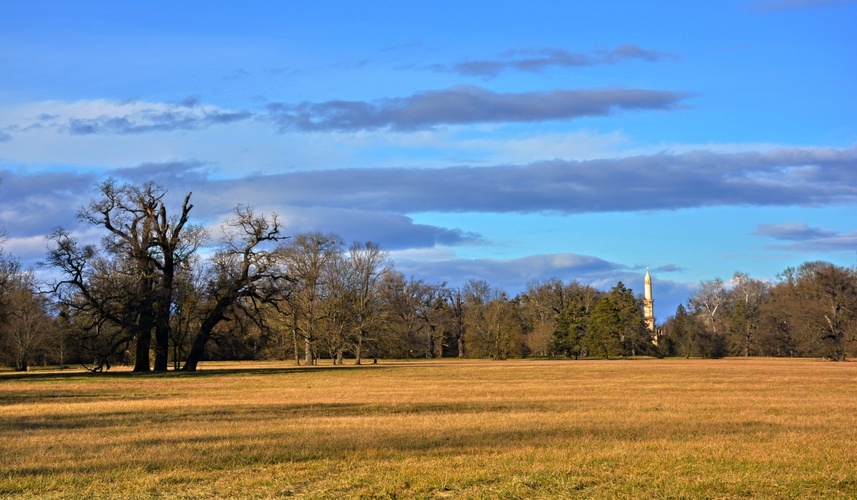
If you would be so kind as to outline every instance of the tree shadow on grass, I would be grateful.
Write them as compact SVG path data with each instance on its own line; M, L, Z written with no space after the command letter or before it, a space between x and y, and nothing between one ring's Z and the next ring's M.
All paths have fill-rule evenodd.
M402 368L402 365L369 364L371 365L307 366L279 367L228 367L220 368L216 366L206 365L200 370L189 372L178 370L172 370L164 372L137 372L126 370L121 370L94 372L88 372L77 370L47 370L35 372L0 372L0 382L15 380L41 381L54 379L59 380L66 380L74 378L83 378L87 379L98 378L130 379L135 378L173 378L247 375L267 375L341 371L346 370L370 370Z

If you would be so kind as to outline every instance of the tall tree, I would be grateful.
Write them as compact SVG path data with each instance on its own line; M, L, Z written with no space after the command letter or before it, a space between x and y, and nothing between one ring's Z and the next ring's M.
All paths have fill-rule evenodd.
M279 305L289 294L289 280L278 265L279 251L271 246L286 238L280 235L280 227L277 215L273 214L270 218L255 214L249 207L238 206L234 217L224 226L224 241L212 260L211 273L208 282L206 298L198 332L195 337L186 361L182 369L186 371L195 371L205 352L205 348L216 327L225 321L244 315L259 322L263 316L259 308L259 304Z
M470 280L465 284L464 291L466 304L465 324L470 352L478 356L483 356L493 359L506 359L510 357L518 357L522 355L522 343L523 329L517 305L510 301L503 291L493 288L484 280Z
M399 271L392 270L383 275L380 284L381 296L386 318L385 326L392 333L386 342L387 351L393 355L401 357L430 356L432 351L426 347L426 339L424 333L424 316L421 312L426 296L430 294L429 290L432 286L421 280L413 277L407 278Z
M347 281L351 306L350 309L354 322L353 340L355 360L356 364L361 364L367 342L373 340L373 335L376 335L383 318L379 294L380 278L391 269L388 253L382 250L378 244L370 242L362 243L354 242L349 249L347 261Z
M560 279L552 278L541 282L528 284L526 291L521 298L522 300L523 314L529 326L527 343L531 350L538 355L545 356L557 349L555 338L556 332L562 328L558 326L559 317L567 308L568 297L567 288ZM568 351L560 346L559 351Z
M623 282L618 282L596 305L589 320L587 336L585 340L590 353L608 358L620 355L632 356L644 352L651 343L651 338L645 324L643 314L642 305L634 296L632 291L624 286Z
M695 293L690 300L690 304L694 312L703 316L710 331L715 335L719 335L722 331L722 319L727 303L728 295L721 278L717 278L712 280L702 281Z
M746 273L736 272L732 280L733 286L729 294L731 298L727 302L732 305L729 315L729 334L731 338L732 353L744 356L758 355L761 351L757 334L760 326L762 305L768 295L768 285L763 281L751 279Z
M555 328L553 333L551 351L569 357L579 358L582 353L584 339L588 330L588 326L590 314L581 302L574 302L567 305L560 315L558 315L555 324Z
M451 329L456 348L456 355L461 358L466 357L465 326L465 318L464 314L466 305L465 295L460 287L457 287L453 290L447 290L446 299L449 306L450 320L452 325Z
M49 304L46 296L38 292L33 272L29 270L20 270L20 264L14 259L0 256L0 346L4 346L4 351L11 355L10 363L16 370L27 371L36 353L46 351L55 331L54 323L48 310Z
M759 335L761 354L768 356L798 356L803 354L796 325L795 311L800 311L802 306L800 296L796 284L796 269L790 267L777 275L778 281L771 286L768 295L768 299L763 302L760 309L760 328Z
M446 344L446 327L449 319L446 299L447 291L444 284L424 284L416 290L418 293L415 298L416 314L421 321L423 331L426 342L426 356L431 358L438 357L443 357Z
M824 262L807 262L798 269L798 286L804 306L801 311L802 318L797 318L803 325L803 334L807 339L813 352L831 360L844 360L849 350L857 339L857 274L854 270L840 267Z
M676 354L688 358L692 356L701 356L705 357L708 353L704 344L706 332L704 322L698 315L688 313L684 305L678 304L675 315L664 324L663 329L665 336L665 340L669 342L674 346Z
M300 336L304 344L304 356L306 364L313 364L316 358L315 345L320 333L318 329L326 316L324 305L329 291L329 283L326 281L330 267L341 257L343 242L339 236L331 233L312 232L299 234L278 250L289 275L293 280L292 289L287 305L293 322L295 341ZM299 363L297 356L295 361Z
M615 304L606 296L597 302L589 321L587 334L584 340L584 345L588 355L608 358L622 355L622 341L620 335L622 328L619 318L619 313Z
M94 370L100 369L110 357L126 351L135 343L137 356L134 371L149 371L149 344L151 337L150 323L146 323L141 311L148 311L145 301L149 296L138 297L136 286L141 279L130 264L128 258L102 256L94 245L81 245L65 230L58 228L50 236L52 244L49 250L48 263L59 269L62 278L54 282L53 287L57 300L65 312L72 335L80 346L96 360Z
M584 343L588 330L590 317L596 304L605 294L587 285L583 285L575 281L563 287L562 291L555 289L555 296L560 299L560 292L562 300L557 300L551 310L564 306L555 317L554 330L552 334L551 352L568 356L572 356L576 359L583 353Z
M98 185L99 197L78 212L78 216L82 221L107 231L103 241L103 252L90 245L79 247L68 232L58 228L52 236L53 245L49 253L48 262L57 267L64 277L56 283L57 288L69 288L78 291L74 295L88 304L89 308L97 310L99 318L110 320L137 341L135 371L150 371L149 354L153 332L155 336L155 371L165 371L168 366L171 310L176 269L195 252L205 235L204 230L197 228L186 230L190 209L190 193L185 197L177 216L168 218L165 202L166 190L154 183L147 183L139 186L130 184L120 185L112 178ZM122 265L99 265L103 269L123 270L127 296L124 301L128 307L121 316L110 310L112 305L97 298L91 280L98 260L114 259Z

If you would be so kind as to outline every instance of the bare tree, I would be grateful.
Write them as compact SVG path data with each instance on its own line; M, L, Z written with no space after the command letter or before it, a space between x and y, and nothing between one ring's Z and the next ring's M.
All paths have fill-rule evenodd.
M804 325L804 334L808 339L814 351L829 359L838 361L846 359L847 350L857 339L857 274L854 270L840 267L824 262L807 262L798 269L798 286L802 293L804 305L801 311L802 317L797 320Z
M468 336L468 342L471 353L493 359L505 359L521 355L521 337L523 333L522 325L515 306L507 297L504 291L493 288L484 280L470 280L465 284L464 291L466 304L465 325Z
M234 218L224 226L224 241L212 261L200 325L183 368L184 371L195 371L205 354L205 348L215 328L222 322L230 319L229 312L239 308L250 317L256 320L263 318L258 308L262 304L278 306L289 294L288 279L282 272L277 260L279 253L273 248L266 246L285 239L280 233L280 226L276 213L269 218L258 216L248 207L238 206Z
M769 287L764 281L751 279L746 273L736 272L732 279L733 287L729 294L732 299L728 301L731 305L729 332L732 337L733 353L745 356L755 355L761 352L758 342L757 333L760 326L762 305L768 293Z
M465 318L464 314L466 305L465 295L459 286L454 289L447 292L447 300L452 318L452 331L457 350L457 356L461 358L466 357L465 322Z
M317 329L326 316L324 304L329 292L329 284L325 281L328 268L334 263L341 253L343 243L340 237L331 233L312 232L297 235L278 250L289 275L293 279L292 290L287 304L292 320L295 343L301 338L304 343L304 355L306 364L314 364L316 357L314 349L319 335ZM299 365L299 357L295 360Z
M579 355L579 341L571 338L580 336L575 333L586 322L573 319L576 316L582 318L588 315L603 294L591 286L583 285L576 281L565 283L555 277L540 282L531 283L521 298L522 304L522 312L528 327L527 344L534 353L544 356L556 352Z
M694 295L689 301L695 313L703 315L706 323L716 336L718 333L718 326L721 322L721 318L727 303L728 294L723 285L723 281L719 278L701 282L699 287Z
M335 365L342 364L344 352L349 346L351 332L355 330L356 319L352 272L350 263L342 252L332 254L329 263L323 268L321 281L324 285L325 290L321 318L315 326L316 342L325 349Z
M418 292L415 303L417 316L422 322L426 342L426 357L443 357L446 335L446 325L448 318L446 313L447 305L446 299L447 293L444 283L435 285L423 283L424 285L414 290Z
M367 342L373 340L382 321L382 311L379 299L379 283L382 276L391 269L388 253L382 250L378 244L370 242L360 243L354 242L349 249L347 261L347 281L354 323L353 338L355 360L356 364L361 364Z
M199 257L195 257L179 270L175 278L173 309L171 318L170 341L172 345L172 356L174 369L179 370L189 351L191 341L201 326L203 305L207 285L206 281L205 266Z
M168 366L171 310L173 303L175 272L195 251L206 235L202 228L188 227L188 216L192 207L189 193L184 199L178 217L168 217L164 199L167 191L152 182L139 186L118 184L113 178L98 185L100 197L79 211L78 217L86 223L106 230L101 252L93 245L80 246L64 229L57 229L50 237L53 243L48 259L49 263L60 270L64 277L55 284L55 290L65 288L76 301L87 303L83 306L98 313L96 324L106 319L112 321L136 341L136 358L135 371L150 371L149 354L153 332L155 336L155 371L165 371ZM118 301L125 304L122 314L118 314L113 300L105 300L94 291L99 266L102 272L116 271L126 296ZM110 258L120 265L106 263ZM108 275L103 279L114 279Z
M0 324L6 349L12 356L12 363L16 370L27 371L36 352L45 350L54 330L54 324L49 314L47 297L37 291L34 276L32 270L22 271L16 261L4 258L0 266L0 281L3 305Z
M53 243L49 250L48 263L60 270L63 278L53 283L53 291L65 314L71 331L78 344L96 360L93 370L99 370L110 357L126 350L136 341L138 358L135 367L135 371L149 371L149 345L152 330L143 328L141 312L148 310L145 301L149 296L138 297L135 285L141 279L128 264L128 259L122 258L111 259L101 256L95 245L81 245L65 230L58 228L48 238Z
M410 357L422 351L423 340L418 338L418 333L421 327L421 321L418 315L418 307L416 303L420 295L420 291L425 284L421 281L413 278L406 279L400 271L391 270L383 275L380 285L381 297L386 315L385 325L390 334L386 347L386 351L397 357Z

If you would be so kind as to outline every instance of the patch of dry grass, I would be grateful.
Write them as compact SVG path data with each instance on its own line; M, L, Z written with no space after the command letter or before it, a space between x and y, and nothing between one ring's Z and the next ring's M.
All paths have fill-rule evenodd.
M0 495L19 497L273 497L453 497L457 498L610 497L856 497L857 488L857 363L830 363L813 360L727 360L545 361L460 361L383 363L377 366L296 368L283 364L208 365L198 374L173 373L160 375L60 373L0 374Z

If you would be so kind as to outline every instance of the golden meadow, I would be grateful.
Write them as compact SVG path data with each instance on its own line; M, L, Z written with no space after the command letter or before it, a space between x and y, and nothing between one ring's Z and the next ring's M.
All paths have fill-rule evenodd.
M299 367L274 363L203 364L199 373L134 374L115 370L97 375L69 370L0 374L0 496L27 498L255 498L292 496L298 498L522 498L597 497L612 498L857 497L857 362L833 363L810 359L749 359L714 360L458 361L383 362L375 366Z

